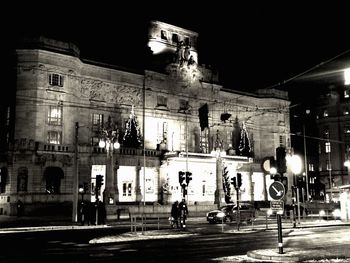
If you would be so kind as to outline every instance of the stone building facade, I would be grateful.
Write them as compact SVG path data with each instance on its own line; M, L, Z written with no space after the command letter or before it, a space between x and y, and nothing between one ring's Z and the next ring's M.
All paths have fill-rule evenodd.
M16 214L16 202L21 199L27 213L44 213L53 207L62 207L62 211L70 211L80 199L95 201L97 197L105 203L109 217L116 214L119 208L127 207L136 212L142 206L150 211L168 211L171 203L182 198L184 191L179 182L179 171L191 172L192 179L186 188L186 199L193 210L206 211L213 206L222 205L227 197L233 202L237 197L233 187L227 189L223 175L225 170L229 180L241 172L242 182L239 200L250 201L261 201L268 200L266 188L270 179L261 169L261 160L267 156L275 156L275 149L281 145L290 148L289 101L286 92L275 90L258 90L254 93L237 91L230 87L224 88L219 82L218 73L209 67L198 64L197 33L157 21L151 21L149 29L149 46L153 53L149 68L134 70L85 60L80 57L78 48L73 44L45 38L28 39L15 51L16 59L11 96L4 99L1 110L1 182L0 205L2 214ZM199 109L208 108L207 125L201 123ZM102 175L103 183L100 190L96 189L96 175ZM102 138L108 143L102 148L99 143ZM121 146L115 150L112 146L116 141Z

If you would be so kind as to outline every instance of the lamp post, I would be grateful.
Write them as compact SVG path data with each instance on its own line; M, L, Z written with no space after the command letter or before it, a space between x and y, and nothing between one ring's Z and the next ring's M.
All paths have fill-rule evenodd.
M117 182L117 178L114 177L114 168L113 153L114 149L119 149L120 145L118 141L118 131L115 124L112 121L110 115L102 130L101 138L99 142L99 148L106 148L106 155L107 159L106 164L106 186L103 195L104 202L108 204L113 204L119 201L119 194Z
M326 143L326 152L328 156L328 168L327 166L329 173L329 187L330 191L329 202L332 202L332 194L333 196L332 189L332 173L331 156L331 145L329 139Z
M304 167L305 171L306 187L306 200L309 201L309 182L308 173L307 156L306 140L305 127L305 119L304 117L303 126L303 135L304 153ZM305 113L308 115L309 113L310 115L310 111L308 108Z

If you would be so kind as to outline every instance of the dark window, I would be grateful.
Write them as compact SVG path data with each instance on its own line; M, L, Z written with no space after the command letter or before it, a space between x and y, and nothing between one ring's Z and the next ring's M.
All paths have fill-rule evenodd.
M47 167L44 173L44 175L46 182L46 193L51 194L59 194L60 192L61 179L63 178L63 172L61 168L57 167Z
M17 184L17 192L23 191L27 191L28 177L28 169L25 167L20 167L18 171Z
M191 46L190 38L188 37L187 36L184 40L186 46Z
M0 167L0 193L4 193L6 189L4 188L6 188L7 176L7 169L6 167L2 167L1 169Z
M158 96L157 97L157 106L162 106L167 107L167 97L160 95Z
M49 84L52 86L56 86L63 87L64 83L64 77L62 75L56 74L55 75L54 73L49 75Z
M103 114L99 114L95 113L92 116L92 127L93 131L100 131L102 129L103 125Z
M180 99L179 104L180 104L179 109L182 110L187 110L189 105L189 102L186 100Z
M166 40L167 40L167 32L165 30L161 30L161 39Z
M179 38L177 34L173 33L172 36L172 42L174 43L178 43L179 42Z

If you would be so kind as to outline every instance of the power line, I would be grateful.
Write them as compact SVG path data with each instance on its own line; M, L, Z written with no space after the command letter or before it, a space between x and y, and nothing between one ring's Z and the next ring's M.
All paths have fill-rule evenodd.
M349 52L350 52L350 49L347 50L331 58L316 65L294 76L290 78L277 83L271 86L267 87L267 89L270 89L279 86L284 85L293 80L303 75L304 75L309 72L314 70L331 62L339 57L344 55Z

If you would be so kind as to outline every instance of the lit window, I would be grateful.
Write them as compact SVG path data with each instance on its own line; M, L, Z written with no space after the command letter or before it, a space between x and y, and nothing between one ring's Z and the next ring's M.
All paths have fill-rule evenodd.
M62 123L62 106L50 106L48 116L48 124L51 125L61 125Z
M206 128L202 131L200 131L200 148L202 153L209 153L209 132L208 128Z
M329 138L329 130L330 129L326 128L324 130L324 138Z
M9 126L10 124L10 107L7 107L6 114L6 125Z
M48 133L47 142L51 144L59 144L63 143L61 141L62 135L61 137L61 132L57 131L48 131Z
M123 183L123 196L131 196L132 192L132 183Z
M310 163L308 166L309 166L309 171L314 171L314 165Z
M325 145L325 151L326 153L330 153L331 151L331 146L330 142L326 142Z
M326 170L329 170L327 171L331 170L331 164L328 159L327 161L326 159Z
M348 68L344 70L344 81L345 85L350 85L350 68Z
M64 83L64 77L62 75L56 74L55 75L54 73L49 75L49 84L52 86L56 86L63 87Z
M344 98L349 98L350 96L350 90L348 89L346 90L344 90Z

